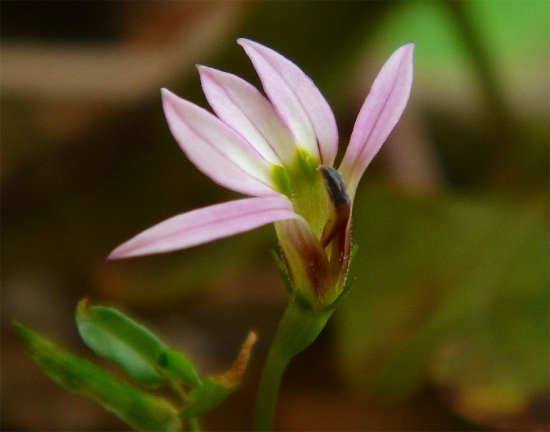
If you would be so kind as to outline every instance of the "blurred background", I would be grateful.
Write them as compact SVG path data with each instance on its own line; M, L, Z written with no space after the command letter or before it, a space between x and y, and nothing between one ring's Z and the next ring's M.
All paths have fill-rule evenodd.
M398 46L415 40L415 75L411 99L402 119L364 177L354 207L354 239L359 248L351 272L357 283L317 342L291 363L281 390L277 427L283 430L547 430L549 413L548 169L549 129L550 2L512 1L387 1L282 2L252 1L37 2L2 1L1 10L2 371L2 430L127 430L126 426L94 403L65 391L45 377L16 339L9 325L15 318L84 357L94 358L78 337L73 317L77 301L86 296L93 302L117 306L149 324L175 346L189 354L203 373L218 373L228 368L249 328L261 335L242 387L204 420L206 430L250 430L258 376L287 297L267 248L277 244L272 226L186 251L119 262L104 262L112 248L144 229L174 214L237 197L204 177L184 156L166 128L158 88L165 87L205 107L195 63L230 71L258 85L259 80L235 38L244 36L272 47L298 64L317 84L335 111L344 150L360 107L381 65Z

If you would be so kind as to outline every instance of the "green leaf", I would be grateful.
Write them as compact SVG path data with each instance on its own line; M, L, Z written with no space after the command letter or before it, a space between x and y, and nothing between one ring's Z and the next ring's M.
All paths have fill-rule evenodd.
M163 377L157 368L159 355L167 348L153 334L141 325L114 309L101 306L88 306L87 300L83 300L78 305L75 317L79 332L85 343L99 355L116 363L124 369L135 380L148 387L156 387L163 381Z
M179 383L185 384L191 387L200 387L202 384L199 377L192 364L181 352L169 349L166 349L159 354L158 361L158 366L163 375L165 375L170 379Z
M13 323L14 328L23 341L28 351L43 371L54 381L68 390L92 399L117 416L135 430L150 431L174 431L181 430L181 426L176 409L163 399L149 394L117 379L108 373L86 361L73 355L18 323Z

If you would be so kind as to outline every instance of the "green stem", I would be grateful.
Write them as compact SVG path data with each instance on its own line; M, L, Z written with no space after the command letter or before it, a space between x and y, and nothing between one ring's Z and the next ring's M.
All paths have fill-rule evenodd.
M303 309L291 300L285 311L280 323L263 372L260 384L256 407L254 426L256 431L273 431L273 421L279 386L285 370L292 357L310 345L317 337L334 310L320 312Z
M254 425L255 431L264 431L273 430L274 413L281 379L288 364L290 359L284 359L275 354L273 349L271 349L265 366L263 372L260 384L256 407Z

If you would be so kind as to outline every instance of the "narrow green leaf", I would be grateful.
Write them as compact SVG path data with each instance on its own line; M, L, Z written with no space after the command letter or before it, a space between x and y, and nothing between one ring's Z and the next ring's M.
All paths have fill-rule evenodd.
M158 358L158 366L162 374L179 383L182 383L192 387L200 387L202 384L198 375L191 363L181 352L169 349L162 351Z
M18 323L13 323L14 329L23 341L28 351L43 371L54 381L68 390L92 399L117 416L135 430L150 431L174 431L181 430L181 426L176 409L163 399L149 394L117 379L108 373L86 361L73 355Z
M148 387L156 387L164 380L157 368L158 355L166 349L163 343L156 338L152 333L142 326L115 309L101 306L88 306L87 300L83 300L78 304L75 317L79 332L85 343L99 355L116 363L124 369L135 380Z

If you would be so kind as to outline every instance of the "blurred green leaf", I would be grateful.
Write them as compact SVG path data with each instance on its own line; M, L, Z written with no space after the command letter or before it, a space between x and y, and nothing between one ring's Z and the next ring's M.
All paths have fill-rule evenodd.
M416 389L424 379L452 393L455 407L463 414L477 420L516 414L525 411L534 398L548 393L549 371L548 320L549 312L548 289L549 284L547 210L547 202L517 203L483 197L461 197L413 198L378 188L359 198L354 211L354 239L363 251L355 263L356 286L338 311L336 320L342 369L353 386L384 398L404 397Z
M193 387L200 387L202 384L200 379L191 362L181 352L169 349L166 349L159 354L157 365L163 374L167 375L172 380Z
M135 430L176 431L181 429L181 425L175 409L166 401L120 381L111 375L86 361L71 354L18 323L14 323L14 328L25 344L27 350L45 373L54 381L68 390L85 396L100 404L123 420Z
M498 73L512 74L516 80L532 73L525 65L544 65L548 67L546 59L550 43L547 36L550 7L548 2L531 1L481 2L463 2L476 27L491 49L491 54L502 65ZM416 42L415 59L415 68L427 69L432 68L458 69L460 73L467 73L469 67L462 61L468 54L462 40L463 35L459 34L453 23L453 12L445 2L402 2L377 30L375 37L385 51L389 51L409 40ZM416 74L415 79L426 79L420 76Z
M88 306L88 301L85 299L78 304L75 317L79 332L85 343L99 355L116 363L120 366L133 378L144 385L151 387L158 386L164 379L157 369L158 356L167 348L152 333L142 326L115 309L101 306Z

